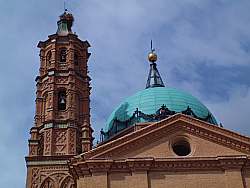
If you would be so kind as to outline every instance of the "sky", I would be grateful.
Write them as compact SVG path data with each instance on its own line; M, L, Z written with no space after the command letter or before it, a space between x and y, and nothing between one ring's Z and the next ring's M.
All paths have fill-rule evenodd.
M149 65L147 61L147 54L150 49L150 40L153 39L154 46L158 55L158 68L166 86L180 89L192 94L205 104L224 128L238 132L244 135L250 135L249 123L250 103L250 0L128 0L124 1L120 0L68 0L66 4L69 11L73 13L75 18L73 29L82 40L88 40L92 47L89 49L92 54L89 60L89 69L92 80L91 107L91 117L92 125L95 131L94 136L98 138L100 129L105 126L105 122L112 111L123 99L145 88ZM0 187L21 188L25 185L26 168L24 158L27 154L28 150L29 129L33 126L35 105L35 78L38 74L39 64L39 50L36 46L40 40L46 40L47 36L56 32L58 16L63 13L63 0L57 0L30 0L24 1L12 0L6 1L0 0L0 15L1 19L0 34L0 60L1 64L0 75L0 158Z

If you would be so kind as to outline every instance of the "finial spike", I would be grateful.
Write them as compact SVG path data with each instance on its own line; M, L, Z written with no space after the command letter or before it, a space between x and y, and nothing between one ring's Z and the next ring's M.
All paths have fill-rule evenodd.
M153 42L151 38L151 52L154 52L155 50L153 47Z
M66 1L64 0L64 11L67 12L66 3Z
M152 51L153 45L152 42L152 38L151 40L151 53Z

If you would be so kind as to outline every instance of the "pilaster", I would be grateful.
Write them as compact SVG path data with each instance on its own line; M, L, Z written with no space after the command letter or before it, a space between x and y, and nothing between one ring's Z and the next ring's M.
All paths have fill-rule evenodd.
M132 174L130 186L130 188L148 188L148 178L147 171L145 170L139 170L137 171L133 171Z
M241 169L226 169L225 171L225 175L226 181L225 181L227 185L227 188L245 188L243 183L243 179L241 171Z

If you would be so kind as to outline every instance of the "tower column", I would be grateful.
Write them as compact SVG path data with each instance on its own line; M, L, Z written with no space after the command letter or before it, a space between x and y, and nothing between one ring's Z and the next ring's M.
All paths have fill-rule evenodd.
M39 74L36 79L37 84L35 122L30 131L29 148L29 154L26 158L27 172L27 178L26 182L27 188L50 186L54 188L65 187L76 187L72 178L69 172L67 161L74 156L91 149L93 139L92 134L92 130L90 126L90 95L90 79L88 75L87 65L90 54L88 51L90 44L86 41L80 40L77 35L73 33L71 28L74 20L73 15L65 11L60 17L56 34L50 35L46 41L40 41L38 45L40 49L40 65Z
M87 120L85 120L81 130L82 134L81 140L82 148L82 152L86 152L90 150L91 150L92 146L92 136L91 138L92 131L90 130L90 126Z

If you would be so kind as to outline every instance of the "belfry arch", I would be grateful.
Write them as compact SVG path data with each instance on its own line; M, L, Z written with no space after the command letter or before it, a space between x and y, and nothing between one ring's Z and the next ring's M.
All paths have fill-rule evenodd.
M55 183L49 176L48 178L46 178L43 182L41 186L41 188L56 188Z

